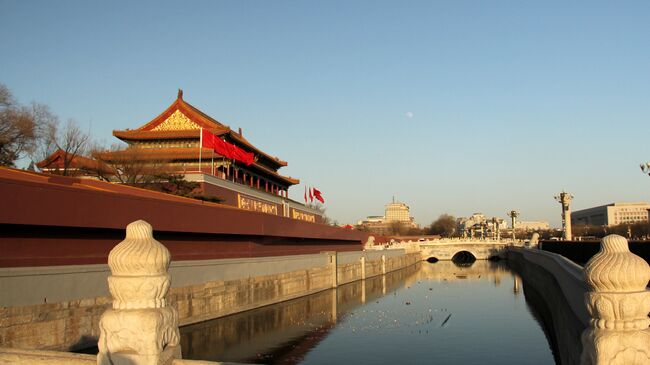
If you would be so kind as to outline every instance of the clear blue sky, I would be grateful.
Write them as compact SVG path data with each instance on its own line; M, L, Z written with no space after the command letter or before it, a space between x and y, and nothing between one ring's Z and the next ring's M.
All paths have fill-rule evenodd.
M72 118L91 129L94 138L114 143L113 129L135 128L155 117L174 100L179 86L190 103L235 129L241 126L247 138L266 151L290 162L281 171L323 191L329 215L342 223L352 223L368 215L379 215L393 196L410 205L417 222L428 223L444 212L463 217L477 211L503 217L511 209L520 210L522 220L547 220L558 226L560 208L552 196L564 189L574 193L574 210L617 201L650 200L650 178L642 176L637 164L650 159L650 1L599 2L595 1L205 1L0 1L0 33L2 37L0 79L23 104L34 100L49 105L62 120ZM291 197L302 200L302 185L291 189Z

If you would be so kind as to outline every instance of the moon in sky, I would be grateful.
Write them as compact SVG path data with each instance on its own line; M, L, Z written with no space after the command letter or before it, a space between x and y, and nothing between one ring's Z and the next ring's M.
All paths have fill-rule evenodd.
M409 111L410 112L407 112L405 113L406 117L410 119L414 117L414 113Z

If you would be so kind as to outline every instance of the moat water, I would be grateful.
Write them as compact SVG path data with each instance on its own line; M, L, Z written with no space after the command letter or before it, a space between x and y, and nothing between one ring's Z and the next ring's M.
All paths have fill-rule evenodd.
M451 262L423 263L389 274L341 286L337 288L299 299L181 328L183 358L190 359L250 363L283 364L554 364L554 357L535 310L525 299L520 278L503 262L477 261L470 266L461 267Z

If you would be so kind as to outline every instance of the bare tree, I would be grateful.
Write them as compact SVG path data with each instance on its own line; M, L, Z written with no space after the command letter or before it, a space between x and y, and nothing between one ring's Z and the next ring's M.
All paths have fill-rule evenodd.
M392 235L400 236L405 234L408 229L404 223L396 220L395 221L391 221L388 228L389 233Z
M92 156L98 163L98 168L95 172L98 178L107 181L113 181L131 185L153 183L166 178L168 161L160 159L146 159L146 151L142 148L129 146L125 149L123 145L115 144L107 149L103 149L97 146L92 152Z
M9 89L4 85L0 83L0 165L14 166L15 161L22 157L26 153L33 151L38 136L35 123L29 108L18 104L13 97Z
M72 163L76 156L83 154L89 142L90 137L89 134L82 131L74 120L70 119L54 140L57 148L63 152L63 169L62 174L67 175Z
M46 159L52 155L57 150L56 137L59 124L58 117L51 112L48 106L36 103L33 103L31 107L38 135L37 145L34 151L30 154L33 161L41 161Z
M325 206L317 202L312 202L314 203L310 203L306 204L306 207L313 209L319 212L321 216L321 223L331 225L337 225L337 221L332 221L332 219L325 214L326 210Z
M74 120L70 119L61 130L57 120L44 120L40 127L42 136L39 140L37 151L37 155L45 161L49 172L63 175L65 176L81 172L87 167L75 160L79 157L83 157L90 143L90 137L88 133L83 132ZM61 162L47 161L54 156L59 157ZM47 115L47 109L44 114ZM57 150L58 154L54 155Z

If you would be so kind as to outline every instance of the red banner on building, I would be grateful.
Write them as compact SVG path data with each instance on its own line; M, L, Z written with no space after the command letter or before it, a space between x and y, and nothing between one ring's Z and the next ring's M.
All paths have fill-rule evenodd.
M206 130L202 130L202 146L213 149L218 154L227 158L236 160L245 164L248 166L254 163L254 155L252 152L248 152L236 146L225 141Z

